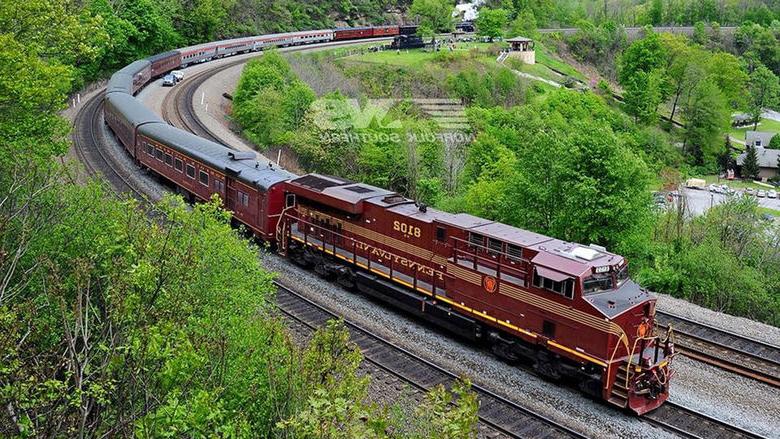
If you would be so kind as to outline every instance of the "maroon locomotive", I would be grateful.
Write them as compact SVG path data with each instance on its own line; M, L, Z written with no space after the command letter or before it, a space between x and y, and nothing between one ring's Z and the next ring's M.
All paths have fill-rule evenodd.
M531 359L538 374L554 379L575 379L582 391L642 414L659 406L668 398L672 347L668 335L664 342L655 332L655 298L628 278L626 260L599 247L570 243L466 214L451 214L424 207L391 191L327 176L310 174L285 182L286 204L277 238L281 251L299 263L312 267L319 273L337 278L339 282L426 318L468 338L487 341L497 355L510 360Z

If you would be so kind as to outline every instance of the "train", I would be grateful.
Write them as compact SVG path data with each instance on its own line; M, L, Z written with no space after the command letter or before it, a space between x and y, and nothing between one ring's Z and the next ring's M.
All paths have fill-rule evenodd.
M456 334L487 346L495 355L510 362L526 362L543 378L572 383L587 395L641 416L666 402L675 371L671 366L675 353L671 331L659 332L655 317L656 297L629 278L627 259L602 247L568 242L468 214L439 211L389 190L333 176L315 174L297 175L257 158L256 153L238 151L171 126L133 97L146 83L174 69L271 46L307 44L382 36L400 32L399 26L306 31L232 39L178 49L131 63L111 76L104 95L104 120L137 165L165 181L192 202L207 201L217 194L237 224L290 260L340 284L436 324Z

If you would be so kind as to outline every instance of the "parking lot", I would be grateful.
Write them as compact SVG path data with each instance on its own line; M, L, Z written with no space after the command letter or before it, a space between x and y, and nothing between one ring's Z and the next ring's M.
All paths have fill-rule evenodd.
M683 193L686 198L689 212L694 215L699 215L703 213L708 209L713 206L721 203L732 195L728 195L711 192L706 189L694 189L684 188ZM760 206L780 211L780 199L776 198L760 198L756 197ZM736 193L741 195L743 191L740 190Z

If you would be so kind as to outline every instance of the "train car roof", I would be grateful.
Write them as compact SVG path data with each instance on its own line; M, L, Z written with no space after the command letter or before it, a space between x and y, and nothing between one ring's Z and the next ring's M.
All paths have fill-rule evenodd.
M105 100L107 105L120 111L125 118L131 125L136 126L147 123L165 123L158 115L148 108L140 101L131 95L123 93L111 93L106 96Z
M133 77L130 75L122 73L114 73L109 80L106 87L106 93L120 92L121 93L132 94L133 81Z
M271 166L269 162L259 162L254 152L237 151L166 124L150 124L140 127L139 131L144 135L176 150L230 176L238 181L265 191L276 184L296 177L296 175L280 168Z
M175 56L180 54L181 53L177 50L171 50L173 51L168 51L149 56L147 60L152 63Z
M133 76L138 73L147 68L151 65L151 61L145 59L135 61L121 69L116 73L120 73L127 74Z

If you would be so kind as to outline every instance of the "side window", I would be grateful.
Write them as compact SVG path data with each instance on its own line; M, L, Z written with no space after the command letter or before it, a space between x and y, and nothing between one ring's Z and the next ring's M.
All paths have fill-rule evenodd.
M286 198L285 206L288 208L295 206L295 202L296 198L295 199L295 194L288 194L287 193Z
M165 156L165 161L166 165L171 166L173 166L173 157L169 154L166 153Z
M511 260L517 261L521 261L522 257L522 248L518 246L510 244L508 244L507 247L508 258Z
M216 179L214 181L214 187L215 191L220 193L224 192L224 182L220 180Z
M186 173L189 178L194 179L195 179L195 167L189 164L187 164L186 169Z
M154 150L153 146L148 143L145 143L146 153L151 156L155 155L154 154Z
M207 172L202 170L201 170L199 174L199 180L202 185L207 186L209 185L209 176Z
M473 246L480 246L478 247L484 246L484 237L481 235L473 233L470 233L469 238L469 243Z
M175 160L175 169L179 172L183 172L183 161L177 158Z
M446 234L446 229L443 227L437 227L436 230L436 240L441 242L445 242L447 237Z
M500 241L490 238L492 239L488 239L488 245L489 251L490 253L495 255L501 253L503 249L503 243Z
M563 296L569 299L574 299L573 283L573 279L566 279L561 281L557 281L541 276L537 273L534 273L533 281L533 285L538 288L542 288L549 291Z
M249 195L243 192L239 191L238 192L238 199L241 205L247 207L249 204Z
M155 156L157 159L158 160L162 162L164 157L164 155L163 151L159 149L155 149Z

